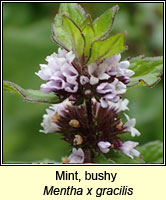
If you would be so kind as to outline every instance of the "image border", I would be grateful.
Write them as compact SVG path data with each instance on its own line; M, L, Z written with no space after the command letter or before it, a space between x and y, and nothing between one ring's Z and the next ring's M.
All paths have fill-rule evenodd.
M0 165L3 166L166 166L165 159L165 112L165 71L164 67L165 61L165 1L1 1L1 161ZM3 46L3 3L63 3L61 2L69 3L73 2L82 3L135 3L139 2L140 3L163 3L163 62L164 60L163 65L163 163L155 163L149 164L151 163L139 164L21 164L15 164L13 163L9 164L3 163Z

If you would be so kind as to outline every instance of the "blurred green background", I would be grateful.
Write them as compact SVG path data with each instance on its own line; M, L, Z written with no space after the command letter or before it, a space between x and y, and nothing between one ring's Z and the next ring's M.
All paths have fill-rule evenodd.
M59 3L3 3L3 79L12 81L20 85L25 88L38 89L42 82L35 74L39 69L39 64L45 63L45 57L56 51L58 47L51 39L51 27L54 17L58 10ZM13 95L4 93L3 98L3 162L9 163L23 162L24 163L50 159L59 162L62 156L68 155L70 147L68 144L62 141L60 136L52 133L47 134L40 133L42 117L48 105L24 102L20 97ZM163 53L163 3L119 3L120 10L116 18L113 33L117 32L126 31L126 43L130 49L122 54L122 59L131 56L136 56L144 54L146 56L161 56ZM129 116L137 118L137 127L142 134L139 138L131 138L129 134L125 135L125 139L134 139L142 144L154 140L163 140L163 90L162 81L155 88L137 87L129 89L126 95L130 101L129 105L130 109ZM114 3L81 3L85 10L91 14L94 19L106 10L116 4Z

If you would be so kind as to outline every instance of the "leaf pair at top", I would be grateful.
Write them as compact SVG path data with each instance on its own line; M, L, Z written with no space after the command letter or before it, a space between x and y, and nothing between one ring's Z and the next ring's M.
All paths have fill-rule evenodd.
M83 64L89 64L95 61L110 57L124 50L125 50L124 41L124 33L119 33L113 36L109 36L112 29L115 16L119 8L117 5L108 10L102 15L93 22L90 15L85 13L85 11L78 4L74 3L60 3L59 13L56 15L53 26L53 38L60 46L69 51L73 50L75 54L77 59Z

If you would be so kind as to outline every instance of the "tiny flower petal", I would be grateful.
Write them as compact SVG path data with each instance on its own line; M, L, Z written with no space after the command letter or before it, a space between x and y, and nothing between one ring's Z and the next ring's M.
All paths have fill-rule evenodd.
M115 85L115 89L117 94L122 94L126 92L126 85L121 82L122 81L118 81Z
M128 61L123 61L119 63L119 67L121 68L125 68L126 69L130 66L130 62Z
M137 142L127 141L123 143L122 144L120 148L119 148L121 151L132 159L135 157L133 156L139 157L140 153L136 150L133 148L135 147L140 143Z
M63 111L64 111L66 106L71 104L68 100L67 98L64 102L58 104L54 104L49 107L49 109L46 109L47 114L44 114L43 117L43 122L41 123L41 127L42 126L44 130L42 130L39 132L50 133L59 131L59 126L55 123L55 119L53 123L53 120L52 120L55 114L58 114L59 116L63 116Z
M78 73L76 69L75 68L70 66L69 64L66 64L62 66L61 71L64 76L65 78L66 76L67 82L72 83L74 81L76 81L77 76L78 78Z
M45 130L40 130L40 132L43 132L47 134L48 133L50 133L58 131L59 129L58 125L52 122L51 119L50 115L46 114L44 114L43 117L43 123L42 121L41 125L44 129Z
M113 66L113 67L117 65L117 64L120 60L121 59L121 55L119 54L117 54L113 56L107 59L106 58L106 62L110 65Z
M111 144L109 142L105 141L100 141L98 144L98 146L101 152L106 153L108 153L110 150Z
M138 136L140 136L140 132L135 128L134 127L136 123L136 119L134 118L130 119L128 115L125 114L126 119L128 120L124 125L125 128L126 126L126 131L132 132L131 133L132 138L133 137L137 135Z
M114 93L115 89L114 85L110 83L104 82L106 83L101 83L98 87L97 85L96 91L101 94L112 93Z
M37 71L35 74L41 78L41 79L46 81L49 80L52 74L51 70L47 67L48 66L44 64L40 64L41 70L39 70L37 74Z
M71 83L73 84L69 83L66 83L64 90L65 88L65 92L66 91L70 93L75 93L78 89L78 83L76 82Z
M93 85L97 84L99 81L99 79L93 76L91 76L90 80L90 84Z
M106 108L109 106L108 101L104 98L103 97L100 99L101 107Z
M69 163L83 163L84 162L84 158L85 156L83 151L80 147L79 149L73 148L72 150L72 154L68 157L69 161Z
M124 110L129 110L129 108L127 106L129 102L129 100L128 99L124 99L124 100L121 99L116 103L109 101L109 105L110 107L114 107L117 111L117 112L126 111Z
M41 87L41 91L46 92L44 93L55 92L64 88L66 84L65 84L64 80L57 77L55 78L53 79L55 80L49 81L45 84L42 84Z
M89 82L89 78L86 76L80 76L80 81L81 85L84 85Z
M119 111L122 111L129 110L129 108L127 106L129 102L129 100L128 99L124 99L124 100L119 101L118 105L119 103Z
M132 137L136 136L140 136L142 134L135 128L131 127L130 129L131 135Z
M106 73L109 68L109 67L108 63L104 62L98 65L98 64L94 62L95 63L90 63L92 64L88 65L88 72L91 77L90 78L90 84L93 85L97 84L99 81L100 80L106 80L110 78L110 76Z

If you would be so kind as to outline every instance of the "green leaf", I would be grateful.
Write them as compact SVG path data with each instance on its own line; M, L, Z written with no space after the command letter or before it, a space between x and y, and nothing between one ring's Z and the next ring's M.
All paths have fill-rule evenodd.
M154 57L150 58L150 57L145 58L142 56L138 56L140 57L132 58L130 61L131 64L130 65L129 69L133 70L136 73L131 77L131 81L129 85L128 83L128 86L143 85L145 85L149 87L153 86L158 83L161 79L161 76L163 72L163 57Z
M95 33L95 40L104 37L102 36L106 36L111 32L113 25L115 16L119 9L119 6L117 5L115 6L114 6L110 9L109 9L103 14L93 22L93 25Z
M84 10L79 4L75 3L61 3L59 9L59 14L61 15L65 15L70 18L71 18L73 22L77 24L77 26L80 26L85 17L85 12Z
M92 19L90 14L87 14L83 22L81 23L80 28L82 31L83 31L86 26L86 25L90 24L88 25L92 25Z
M5 91L21 95L24 99L24 100L32 102L37 102L53 104L58 103L60 102L59 98L53 93L51 93L47 94L42 92L38 90L34 90L28 89L26 90L22 88L16 84L8 81L3 81L3 87L4 91Z
M95 37L94 28L93 28L91 16L88 14L85 19L81 25L81 27L80 28L83 34L85 39L85 44L84 55L84 57L86 61L89 56L90 46L91 48L91 46L94 41Z
M89 58L88 63L89 64L93 62L102 60L106 58L108 58L126 49L124 45L124 33L117 33L117 34L110 37L104 40L95 41L92 45Z
M89 24L87 24L83 31L83 34L85 38L85 45L84 54L86 58L88 58L90 50L90 48L94 39L94 31L91 25Z
M83 35L80 29L79 28L71 19L64 15L63 18L63 25L65 30L69 35L71 39L72 43L72 48L74 52L75 53L77 58L81 58L83 54L85 46L85 40Z
M62 15L64 15L64 14L70 18L79 26L84 19L85 17L85 12L81 6L76 3L61 3L59 9L59 11L54 20L54 22L52 26L52 30L53 32L52 37L55 42L63 48L67 50L68 51L72 50L72 45L71 40L68 34L64 29L63 25L62 24Z
M141 155L147 164L148 163L163 163L163 143L160 141L152 141L154 142L150 142L138 147L138 151L140 151Z
M72 44L69 36L64 29L62 25L62 16L58 14L57 14L54 20L54 22L52 26L52 37L55 42L63 48L67 50L68 51L70 51L72 48Z

